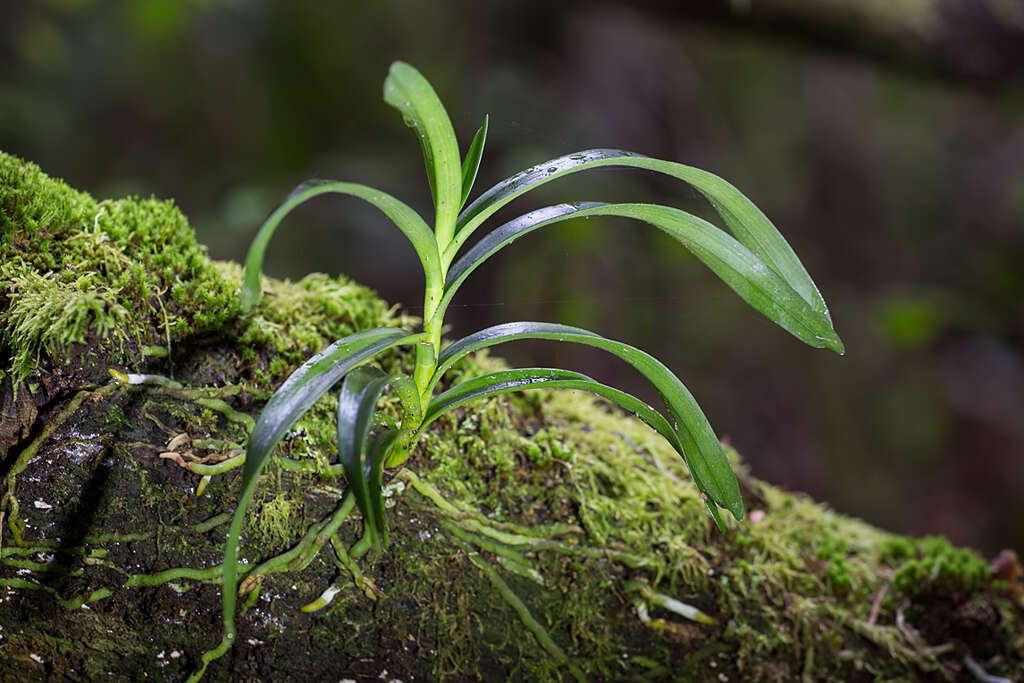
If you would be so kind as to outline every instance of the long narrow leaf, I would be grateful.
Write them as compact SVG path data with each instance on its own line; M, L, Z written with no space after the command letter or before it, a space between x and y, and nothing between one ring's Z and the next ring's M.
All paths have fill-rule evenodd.
M668 439L683 455L698 487L717 504L729 510L739 519L743 513L743 505L735 475L710 424L690 392L666 366L648 354L627 344L607 339L584 329L551 323L515 322L490 327L458 340L440 354L433 383L456 362L469 353L505 342L526 339L543 339L574 342L602 349L618 357L636 368L658 391L667 409L673 438ZM655 424L649 424L661 433L661 429Z
M678 163L655 159L627 151L611 149L591 149L553 159L519 173L493 186L465 209L459 217L455 239L444 254L444 263L450 263L463 243L483 221L513 199L534 188L568 174L603 166L623 166L644 169L665 174L687 182L704 195L723 219L739 241L756 254L818 312L829 318L828 309L816 286L791 247L763 212L734 186L712 173Z
M387 216L411 242L423 266L428 286L439 284L441 277L438 246L430 229L415 211L399 200L385 193L365 185L327 180L313 179L300 184L268 218L261 227L247 254L241 294L241 307L244 312L250 311L259 300L261 292L260 279L264 254L271 238L281 221L295 208L306 201L321 194L332 193L355 196L372 204Z
M363 463L363 454L366 449L368 435L376 404L389 379L386 374L375 368L363 366L355 369L346 376L339 395L337 415L337 426L339 457L349 487L364 518L366 531L375 550L379 552L383 543L378 532L384 520L378 520L376 514L378 507L382 510L384 506L374 504L373 497L380 498L381 494L379 487L375 490L368 483Z
M309 359L290 376L270 399L256 424L250 437L242 479L242 490L226 541L222 580L223 617L226 634L234 634L234 610L236 602L237 557L239 539L247 510L255 492L259 475L280 439L308 409L342 377L357 366L388 348L416 343L423 338L422 334L411 335L397 328L381 328L356 334L343 338Z
M342 338L306 361L280 386L265 407L250 437L243 477L243 485L258 474L265 460L287 430L322 396L339 380L354 368L385 350L395 346L415 344L423 338L423 334L413 334L397 328L379 328Z
M601 384L585 375L568 370L539 368L527 368L497 372L477 377L462 383L435 397L431 402L423 425L428 424L448 410L480 397L499 391L511 391L527 389L534 385L543 385L551 389L554 382L567 383L564 388L575 388L584 389L605 397L642 420L675 446L678 442L676 435L663 415L641 400L616 388Z
M489 117L485 115L484 123L476 133L468 150L462 165L462 195L460 205L460 209L464 206L470 194L477 175L485 144L488 130Z
M650 204L615 204L581 203L558 205L537 210L508 222L486 235L452 266L447 277L444 296L437 315L443 314L459 286L472 271L497 251L530 232L567 219L603 215L621 216L649 223L673 237L700 259L743 299L768 318L811 346L828 348L843 353L843 345L827 316L816 310L779 275L736 239L704 220L678 209Z
M438 395L431 400L425 413L423 427L427 426L445 412L474 400L496 394L535 388L555 388L566 382L594 382L589 377L573 371L545 368L522 368L524 369L505 370L478 376L457 385Z
M618 405L646 423L662 435L680 455L690 470L698 490L710 497L708 484L699 477L698 472L692 465L676 434L663 416L641 400L627 393L595 381L584 375L567 370L538 368L526 368L495 372L466 381L437 396L431 403L426 414L425 426L448 410L480 398L501 393L539 388L581 390L596 394ZM725 526L716 509L716 503L711 500L705 501L717 525L724 530ZM740 513L742 516L742 503L740 499Z
M394 62L384 83L384 100L402 113L406 123L415 129L422 145L428 177L434 197L436 216L437 241L443 250L453 236L456 218L460 207L463 184L457 140L452 125L443 105L430 84L414 67L402 62Z
M400 434L398 430L389 428L378 432L371 435L367 446L364 467L364 472L369 490L375 518L377 522L377 533L382 545L386 547L387 543L387 528L383 497L383 468L390 452L395 445Z

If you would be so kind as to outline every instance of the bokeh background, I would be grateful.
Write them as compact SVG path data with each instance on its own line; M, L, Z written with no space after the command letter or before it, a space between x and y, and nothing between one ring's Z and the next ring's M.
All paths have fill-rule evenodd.
M176 199L215 258L240 259L261 219L303 178L319 176L374 184L432 215L418 144L380 95L390 61L404 59L424 72L442 96L465 148L486 112L492 123L476 192L524 167L587 147L620 147L709 169L738 185L778 224L818 282L849 352L843 357L805 347L749 309L694 258L656 231L636 223L591 219L531 235L476 273L458 297L450 321L458 334L508 320L559 320L633 343L661 358L687 382L718 430L743 453L755 474L899 532L943 534L992 554L1005 546L1024 550L1024 33L1024 7L1014 0L919 0L909 3L856 0L745 0L670 3L326 2L251 0L49 0L5 4L0 29L0 149L40 163L44 170L100 197L134 194ZM266 271L295 279L312 270L347 273L415 313L421 306L421 276L413 252L373 209L354 200L321 199L291 217L271 246ZM714 217L695 191L665 178L628 170L600 170L555 182L513 204L517 212L569 200L658 201ZM599 353L563 345L526 345L502 350L513 362L564 365L641 392L637 377Z

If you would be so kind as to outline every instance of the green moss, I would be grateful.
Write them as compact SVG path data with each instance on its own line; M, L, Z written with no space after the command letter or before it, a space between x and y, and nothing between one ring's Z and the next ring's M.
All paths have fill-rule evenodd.
M696 577L706 575L707 565L693 550L708 543L711 535L710 518L703 510L704 505L696 489L691 487L689 475L682 460L658 435L634 418L624 418L621 412L578 392L556 392L546 397L545 405L560 418L555 422L560 442L555 448L563 457L556 459L564 470L567 465L573 473L573 491L580 507L580 516L588 533L594 541L603 544L621 542L644 554L651 552Z
M211 262L182 214L171 201L131 198L99 202L42 173L37 166L0 151L0 348L6 347L12 374L20 381L39 369L41 354L63 361L72 345L96 338L115 342L121 362L136 363L136 355L126 353L126 343L165 350L190 337L236 336L240 353L251 360L270 351L270 364L254 378L261 384L274 382L307 356L339 338L359 330L382 325L412 326L416 319L398 315L371 291L345 279L313 274L296 283L273 282L255 315L240 320L237 298L241 274L237 264Z
M881 561L894 568L893 587L896 591L912 596L938 592L945 593L967 593L975 591L983 585L989 575L986 563L969 549L955 548L945 538L932 536L918 539L906 537L892 537L881 547Z
M280 491L260 506L259 513L255 516L254 530L257 534L260 545L264 547L279 548L294 540L297 535L296 531L302 521L301 508L301 501Z
M53 358L63 357L72 344L86 342L90 335L118 341L121 352L127 340L140 344L169 345L190 334L218 332L238 313L231 283L220 276L198 244L188 223L172 202L134 198L99 203L42 173L36 166L0 151L0 301L0 343L10 349L12 374L20 381L37 369L41 352Z
M828 563L825 572L825 576L830 586L840 591L845 591L851 589L852 581L847 563L847 558L851 551L849 542L844 539L830 535L826 535L821 539L815 552L816 557Z
M867 672L880 679L913 678L936 661L913 650L895 624L897 604L880 600L878 613L869 617L874 599L886 586L885 562L897 569L892 588L918 607L923 594L910 592L916 584L972 590L985 581L981 560L940 540L899 539L751 478L732 449L754 520L718 533L681 460L667 443L642 423L585 394L541 391L494 398L446 415L432 424L406 467L435 488L450 510L409 488L404 474L389 488L391 544L385 556L356 560L372 590L347 582L328 611L306 616L298 609L349 570L337 566L326 547L306 569L268 576L263 593L245 617L253 638L271 640L277 623L308 632L300 664L322 656L357 661L376 652L416 652L414 659L393 655L422 679L564 679L566 670L523 624L524 609L569 661L595 679L764 680L843 680ZM0 280L0 353L23 359L19 372L31 372L75 342L106 340L105 355L163 368L194 334L203 340L201 357L174 376L188 385L208 387L235 410L254 414L291 368L335 339L370 326L416 324L363 288L343 278L312 275L296 283L265 280L264 296L254 314L241 319L234 304L241 268L207 261L181 216L169 203L150 200L97 203L12 157L0 155L0 249L4 258ZM139 386L83 431L110 431L126 492L97 509L96 533L109 538L153 538L164 555L148 571L213 566L222 552L223 530L189 531L210 518L228 519L237 496L238 470L215 476L203 497L192 494L199 477L152 453L179 431L189 431L196 457L227 448L224 439L244 443L243 427L197 399ZM336 504L342 483L325 479L326 463L336 458L335 396L327 395L284 438L277 453L304 465L300 472L271 468L262 481L247 533L246 558L264 558L288 547ZM205 587L180 595L163 585L152 594L172 602L175 615L184 600L202 621L218 623L216 592ZM717 621L699 625L644 599L636 584L699 608ZM25 501L37 489L44 500L76 500L74 489L23 478ZM503 366L482 352L452 370L446 383ZM138 573L137 550L110 544L109 562L123 573ZM355 514L339 530L348 547L358 538L362 524ZM119 581L105 609L138 599ZM380 361L387 370L410 367L411 359L396 351ZM174 627L159 638L175 648L194 630ZM484 566L491 567L518 599L515 606L495 586ZM133 645L142 672L153 655L150 641ZM139 344L171 347L170 356L140 355ZM37 531L45 513L25 504L23 513ZM192 655L209 645L210 632L197 629ZM90 473L67 467L70 483L87 481ZM1002 622L1019 633L1017 613L1008 608ZM259 657L239 642L235 662ZM110 583L90 565L83 578ZM174 579L201 587L199 576ZM197 445L209 434L221 445Z
M265 279L264 294L255 312L239 335L239 343L245 346L268 347L274 350L269 370L274 374L289 370L307 358L311 351L321 349L335 340L361 330L381 326L396 326L410 329L419 322L416 318L402 314L379 299L374 292L343 277L335 278L314 272L296 283ZM217 267L225 279L234 284L241 282L241 267L233 263L218 263Z
M0 267L0 278L5 284L5 296L14 303L0 314L0 332L14 349L11 367L16 379L24 379L36 366L43 351L55 359L62 356L72 343L85 343L88 330L102 338L111 339L123 344L133 332L136 336L141 332L138 322L133 320L127 308L121 304L118 291L96 286L96 275L88 273L70 282L62 282L56 273L40 274L22 269L11 263L3 263Z
M59 258L54 252L60 247L51 239L61 237L69 230L81 224L85 218L96 213L97 203L86 194L72 189L62 181L49 178L34 164L22 161L10 155L0 152L0 248L6 253L10 251L35 251L42 270L55 269ZM24 248L30 244L35 248L31 250Z

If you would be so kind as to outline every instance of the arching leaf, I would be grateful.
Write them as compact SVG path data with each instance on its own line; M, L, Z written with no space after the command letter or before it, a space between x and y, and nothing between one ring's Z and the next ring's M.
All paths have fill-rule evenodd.
M438 367L433 379L435 383L454 363L469 353L505 342L526 339L542 339L573 342L599 348L613 354L636 368L656 389L664 402L672 435L669 441L683 456L698 487L717 504L727 509L739 519L743 516L743 505L735 475L710 424L690 392L666 366L648 354L627 344L607 339L584 329L551 323L515 322L490 327L463 338L447 347L439 356ZM445 394L441 394L430 403L431 407ZM648 423L661 433L659 424Z
M402 113L406 123L415 130L421 142L428 176L435 203L437 242L443 250L453 236L456 219L461 203L463 185L457 140L452 125L443 105L430 84L414 67L402 62L394 62L384 83L384 100Z
M592 381L589 377L573 371L544 368L523 368L525 369L505 370L478 376L454 386L431 400L425 413L423 427L427 426L446 411L477 399L496 394L532 388L557 387L559 382L567 382Z
M373 501L381 497L379 482L375 490L368 480L370 460L364 469L363 457L376 404L389 381L386 374L375 368L364 366L355 369L346 376L339 395L337 415L337 425L339 460L342 465L348 485L364 518L366 532L376 552L380 552L385 541L379 533L384 524L383 518L378 518L378 510L383 514L383 501Z
M234 634L234 610L236 602L237 560L238 544L246 512L255 492L259 475L280 439L308 409L340 379L354 368L385 350L394 346L413 344L423 338L423 334L412 335L405 331L394 328L380 328L344 337L309 359L288 378L268 401L250 436L242 478L242 489L225 545L224 567L222 581L223 616L226 634Z
M501 181L480 196L459 215L456 231L456 238L443 254L444 262L450 263L461 246L482 222L513 199L552 180L572 173L603 166L621 166L639 168L672 176L690 184L705 196L726 223L737 239L781 277L814 309L830 320L827 307L816 286L791 247L761 210L735 187L723 179L709 172L674 162L655 159L631 152L613 149L591 149L567 155L544 162Z
M369 490L371 494L370 498L375 517L378 523L377 533L383 547L387 546L387 523L383 495L383 469L389 453L396 444L401 432L395 429L387 428L371 434L367 445L364 464L364 472Z
M625 392L597 382L586 376L567 370L541 368L527 368L495 372L466 381L437 396L431 403L426 414L425 426L446 411L482 397L503 393L539 388L581 390L601 396L636 416L661 434L680 455L689 468L699 491L707 495L706 503L717 525L724 530L724 525L716 509L716 504L708 490L710 485L699 477L699 469L692 466L677 436L663 415L639 399ZM742 501L740 500L740 512L742 515Z
M452 266L446 279L445 294L437 314L442 316L458 288L471 272L497 251L532 231L568 219L604 215L630 218L651 224L674 238L701 260L741 297L757 310L801 340L814 347L825 347L842 354L843 345L827 316L816 310L793 289L785 280L736 239L704 220L675 208L649 204L606 204L589 202L576 204L562 204L533 211L502 225L486 235Z
M387 216L411 242L423 266L427 287L438 285L441 278L437 244L430 229L417 213L401 201L383 192L364 185L328 180L312 179L300 184L268 218L260 228L249 249L246 259L240 301L243 312L252 310L260 298L262 266L264 255L269 242L280 222L295 208L306 201L322 194L333 193L358 197L372 204Z

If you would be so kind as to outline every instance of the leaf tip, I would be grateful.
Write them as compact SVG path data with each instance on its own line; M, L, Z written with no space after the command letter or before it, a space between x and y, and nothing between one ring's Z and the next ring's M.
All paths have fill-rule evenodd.
M734 503L729 506L729 510L737 521L741 522L745 520L745 508L742 499L737 499Z
M832 351L840 355L845 355L845 346L843 342L832 326L830 324L822 334L815 334L813 339L807 339L806 342L811 346L818 348L824 348Z
M832 338L826 342L826 347L841 356L845 355L845 345L837 334L833 331Z

